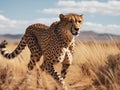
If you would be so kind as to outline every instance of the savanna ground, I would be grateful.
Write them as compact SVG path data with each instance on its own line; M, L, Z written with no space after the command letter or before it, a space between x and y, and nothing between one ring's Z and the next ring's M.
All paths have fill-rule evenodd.
M67 77L65 80L69 89L70 90L120 90L120 42L113 40L106 42L100 42L94 41L88 42L86 41L82 42L78 41L76 44L74 58L73 63L70 67L68 72ZM59 86L53 78L49 75L44 72L37 72L40 71L39 66L42 62L42 57L39 63L36 66L33 71L30 72L30 74L26 75L27 71L27 65L30 59L29 56L31 55L27 47L18 57L12 60L8 60L4 58L0 55L0 90L61 90ZM16 47L18 43L16 42L14 43L9 43L7 46L7 47L9 51L13 51ZM55 65L55 67L60 73L61 66L62 65L59 64ZM39 79L36 78L39 76Z

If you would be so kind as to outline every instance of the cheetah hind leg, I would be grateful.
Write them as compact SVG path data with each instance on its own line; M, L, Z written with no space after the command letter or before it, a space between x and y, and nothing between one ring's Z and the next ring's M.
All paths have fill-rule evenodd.
M36 37L35 38L32 34L30 38L29 36L28 45L29 50L30 48L31 55L30 59L31 59L29 63L28 64L28 72L32 70L33 70L34 66L36 66L36 64L40 59L42 55L42 51L40 46L39 45L37 40ZM37 73L37 87L41 86L40 85L39 80L40 74L39 70L40 71L38 67L36 71Z
M20 81L23 81L21 82L28 81L31 76L33 68L34 68L35 65L36 67L36 62L38 62L39 61L41 56L42 56L42 51L37 41L36 37L32 36L34 35L29 35L29 37L27 39L28 48L30 49L31 54L30 58L30 62L28 64L28 69L26 73L24 78L22 78L24 79ZM37 72L40 70L36 70L37 74L37 82L36 83L38 88L40 86L39 82L39 78L40 74Z
M28 70L33 70L33 69L36 64L36 61L37 63L40 59L42 55L42 52L41 47L40 47L36 38L34 35L30 35L28 39L28 48L30 49L31 55L30 59L31 59L29 63L28 64Z

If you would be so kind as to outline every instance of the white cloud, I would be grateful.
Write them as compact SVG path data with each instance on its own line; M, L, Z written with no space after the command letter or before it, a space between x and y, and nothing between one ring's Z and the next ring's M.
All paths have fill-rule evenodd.
M92 1L65 1L61 0L63 1L58 1L57 6L58 4L58 8L46 8L42 10L42 12L50 14L57 14L61 13L74 12L79 13L83 12L96 13L105 14L113 16L120 16L120 1L112 1L104 2L94 1L96 0Z
M30 25L36 23L40 23L48 25L50 25L52 22L57 21L60 19L58 18L41 18L34 20L29 21L31 20L28 21L24 20L13 20L6 17L2 15L0 15L0 34L7 34L5 33L15 34L24 33L26 28Z
M57 21L59 20L58 16L57 18L52 17L54 18L41 18L34 20L29 21L21 20L22 21L18 20L13 20L6 17L2 15L0 15L0 34L4 34L8 33L15 34L24 33L26 28L30 25L36 23L40 23L48 25L50 25L52 22ZM120 25L117 25L113 24L115 25L110 24L106 25L98 24L90 22L84 22L82 27L81 30L89 31L91 30L95 32L102 33L106 33L119 34L120 36Z
M105 25L93 23L91 22L85 22L83 25L82 30L88 31L92 30L92 31L100 33L109 33L113 34L120 35L120 25L117 25L113 24L115 25L111 24Z
M21 33L21 31L24 31L22 30L27 23L27 21L19 21L10 19L2 15L0 15L0 34L9 33Z
M42 10L42 12L48 14L46 13L51 14L57 14L61 13L61 9L57 8L52 9L54 8L50 8L48 9L46 8Z
M83 10L81 8L67 7L66 8L62 7L63 8L55 8L43 9L42 12L48 14L54 14L67 13L71 12L76 13L82 13Z
M76 4L76 2L74 1L67 1L67 4L66 1L60 1L56 4L59 6L63 6L68 7L75 6Z
M16 21L15 20L11 20L2 15L0 15L0 25L3 27L9 26L10 27L15 27L16 25Z
M48 25L49 25L54 22L59 20L59 18L40 18L35 21L41 23Z
M6 20L4 21L9 20L7 18L2 15L0 15L0 20Z

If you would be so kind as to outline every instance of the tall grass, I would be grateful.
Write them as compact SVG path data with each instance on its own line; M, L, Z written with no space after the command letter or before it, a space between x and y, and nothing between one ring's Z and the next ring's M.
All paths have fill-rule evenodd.
M119 42L114 41L104 42L96 42L98 41L89 42L85 41L87 42L77 42L76 44L74 58L73 63L70 67L68 72L67 77L65 80L70 90L120 90L120 46ZM29 56L31 55L27 47L18 57L13 60L8 60L4 58L0 55L0 90L60 90L60 88L52 78L51 76L45 73L37 72L40 71L39 66L41 64L42 58L40 61L36 66L33 71L29 72L29 74L25 74L27 73L27 65L30 59ZM13 51L17 45L17 43L13 44L9 44L7 48L8 48L9 51ZM59 64L55 65L55 66L58 71L60 71L61 65ZM39 78L39 79L37 78L38 76Z
M92 89L105 90L119 90L120 88L120 57L119 43L114 41L114 42L84 42L85 43L81 42L77 44L79 45L76 47L76 54L75 56L76 62L74 62L74 63L79 65L81 69L83 74L87 76L92 82ZM78 58L79 56L79 60ZM94 85L94 89L93 87Z

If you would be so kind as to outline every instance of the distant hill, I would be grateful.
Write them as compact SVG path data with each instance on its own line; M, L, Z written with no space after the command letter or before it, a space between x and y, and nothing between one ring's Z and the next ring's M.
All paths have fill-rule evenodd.
M82 31L78 37L76 38L83 41L85 41L83 40L88 41L95 40L106 41L111 39L120 40L120 35L106 34L99 34L92 31ZM21 38L22 36L22 34L14 34L16 35L10 34L6 34L4 35L0 35L0 40L6 39L9 40L17 40Z
M21 36L22 38L22 34L14 34L16 35L10 34L3 34L5 35L0 35L0 38L4 38L13 39L20 39Z
M77 38L81 40L85 40L89 41L94 40L104 41L113 40L111 39L116 40L120 40L120 35L109 34L103 33L105 34L99 34L92 31L84 31L82 32L81 32L79 36Z

